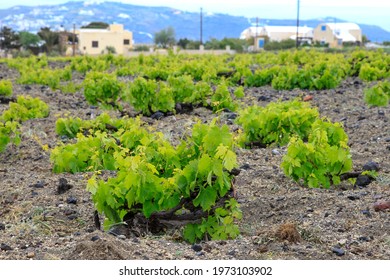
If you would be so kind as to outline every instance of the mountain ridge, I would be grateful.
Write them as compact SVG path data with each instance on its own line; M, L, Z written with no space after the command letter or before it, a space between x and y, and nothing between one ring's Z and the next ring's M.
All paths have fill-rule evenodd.
M109 23L123 23L126 29L132 31L135 43L152 43L154 33L171 25L176 30L176 39L185 38L199 41L200 33L200 17L199 13L185 11L168 7L154 7L137 5L108 1L78 1L55 5L23 6L16 6L6 9L0 9L0 19L3 26L8 26L17 31L25 30L36 33L41 27L49 27L54 30L62 29L73 30L73 24L76 24L77 28L92 21L101 21ZM203 13L203 39L208 40L212 38L221 39L225 37L233 37L238 38L243 30L254 24L255 18L218 13ZM390 40L390 33L382 28L377 26L358 23L363 33L372 41L381 42ZM330 17L323 19L300 20L300 26L306 26L315 28L318 24L325 22L346 22L340 19ZM259 25L296 25L296 19L259 19Z

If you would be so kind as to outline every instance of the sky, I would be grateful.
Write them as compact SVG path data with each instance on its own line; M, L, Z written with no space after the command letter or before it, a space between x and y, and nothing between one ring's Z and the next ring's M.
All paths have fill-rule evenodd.
M297 0L198 0L143 0L139 1L133 0L111 0L114 1L138 5L153 6L165 6L187 11L199 11L202 6L204 13L222 13L234 15L253 17L279 19L293 19L297 17ZM390 31L390 1L388 0L300 0L300 19L306 19L321 18L330 16L353 22L377 25L389 31ZM18 5L35 5L58 4L68 2L69 0L15 0L11 1L1 1L0 6L1 9L7 8ZM70 0L71 1L81 1L79 0ZM92 2L90 0L84 2Z

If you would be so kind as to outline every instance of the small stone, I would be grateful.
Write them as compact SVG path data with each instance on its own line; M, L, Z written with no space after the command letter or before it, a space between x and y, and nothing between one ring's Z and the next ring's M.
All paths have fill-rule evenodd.
M226 118L229 120L233 120L237 118L239 116L235 113L228 113L227 115L226 113Z
M69 216L76 213L76 211L71 209L65 209L64 211L64 215Z
M378 110L378 115L385 115L385 112L382 110Z
M0 249L4 251L8 251L13 250L12 247L11 247L8 245L4 243L1 243L0 248Z
M70 204L77 204L77 198L73 197L68 197L67 199L67 203Z
M271 98L267 96L262 96L264 95L258 97L258 101L269 101Z
M124 240L126 240L126 236L124 235L118 235L117 238Z
M359 121L366 119L366 117L364 116L359 116L358 118L358 122Z
M335 93L339 94L343 94L347 91L344 89L340 89L335 91L337 92Z
M177 103L175 106L175 110L177 114L183 114L192 112L194 108L193 104L189 103Z
M308 212L314 212L314 209L310 207L307 207L306 210Z
M370 184L372 180L373 179L369 176L365 175L359 175L356 180L355 185L355 186L364 187Z
M59 181L59 183L57 187L57 194L62 194L69 190L69 189L73 188L73 186L67 183L69 182L64 178L60 178Z
M237 250L231 250L226 254L230 256L235 256L237 252L235 251Z
M78 218L78 215L76 214L72 214L67 217L69 220L74 220Z
M38 181L38 182L29 186L29 187L36 188L45 188L43 187L47 184L46 183L42 181Z
M240 174L241 170L242 169L234 168L229 172L229 173L234 176L238 176Z
M258 247L258 251L261 253L265 253L268 252L268 247L265 245L261 245Z
M101 238L97 235L92 237L91 236L91 241L95 242L96 241L100 239Z
M361 198L357 195L348 195L347 198L353 201L356 200L360 199Z
M362 214L367 216L370 217L371 217L371 214L369 210L367 208L366 210L362 210Z
M324 217L325 218L329 216L331 214L329 212L325 212Z
M119 224L114 226L109 229L108 233L113 235L116 236L122 235L127 236L129 235L129 230L128 226L127 226L123 224Z
M191 248L196 252L198 252L202 251L203 248L202 247L200 244L193 244Z
M196 255L199 256L203 256L206 254L203 252L196 252Z
M362 236L357 239L362 242L368 242L372 240L370 238L365 236Z
M160 120L161 119L164 117L164 113L163 113L159 111L158 111L153 114L151 116L152 119Z
M0 224L0 230L5 230L5 224L1 223Z
M342 239L338 241L338 243L340 246L344 246L347 242L347 240L346 239Z
M373 207L376 212L380 211L384 211L388 209L390 209L390 200L386 201L379 201L375 202Z
M379 171L380 167L379 169L379 164L375 162L371 161L367 162L367 163L363 165L363 170L366 171Z
M249 163L244 163L244 164L240 166L240 169L246 170L251 169L251 167Z
M33 252L28 252L27 254L27 258L31 258L30 259L35 257L35 253Z
M332 250L332 252L336 254L337 256L341 256L345 255L345 251L342 249L338 247L334 247Z
M281 154L277 149L273 149L272 152L273 155L281 155Z

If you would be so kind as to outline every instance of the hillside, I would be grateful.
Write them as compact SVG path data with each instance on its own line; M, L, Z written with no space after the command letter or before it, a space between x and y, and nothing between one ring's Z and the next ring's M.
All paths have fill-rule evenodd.
M177 39L184 38L199 40L200 13L188 12L166 7L150 7L126 4L115 2L101 2L92 3L79 1L79 2L70 2L59 5L21 6L17 6L7 9L0 9L0 18L3 26L8 26L17 31L26 30L33 32L38 31L41 27L48 26L54 29L64 28L70 31L75 23L77 28L92 21L103 21L109 23L123 23L126 29L133 31L135 43L151 43L153 34L165 27L172 26L176 31ZM205 41L211 38L238 37L242 31L255 22L255 19L241 16L234 16L226 14L220 14L204 13L203 18L203 37ZM364 34L371 40L379 42L390 41L390 33L379 26L360 24ZM285 19L281 20L269 19L261 19L259 24L276 25L296 25L295 19ZM326 21L344 22L340 19L327 18L323 19L301 20L301 26L306 25L310 27L315 27L320 23Z

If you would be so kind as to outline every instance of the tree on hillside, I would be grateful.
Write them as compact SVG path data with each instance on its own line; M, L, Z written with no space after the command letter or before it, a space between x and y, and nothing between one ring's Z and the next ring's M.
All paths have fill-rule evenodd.
M59 34L56 32L51 31L49 27L42 27L38 34L41 39L45 41L45 45L46 51L47 53L51 53L53 49L54 46L59 44Z
M0 45L1 49L9 50L10 49L16 49L20 47L19 40L19 35L14 31L10 28L6 26L5 26L1 29L1 33L0 40L1 40Z
M41 38L37 35L26 31L22 31L20 32L19 33L19 39L20 45L26 49L27 49L30 47L37 47L39 42L41 41Z
M227 47L225 46L230 46L231 49L236 51L238 52L242 52L246 51L249 45L247 41L242 39L234 38L226 38L226 37L221 40L220 40L213 38L205 43L205 49L224 49Z
M174 27L169 27L167 28L155 33L154 36L154 43L157 45L162 47L163 48L174 45L176 41L175 36L175 30L172 28Z
M199 49L200 45L200 41L198 40L190 40L186 38L181 38L181 39L177 41L177 45L181 47L183 49Z
M81 28L90 29L107 29L109 26L110 25L104 22L92 22L87 25L81 27Z
M362 41L363 45L369 42L370 42L370 41L366 35L364 33L362 36Z
M177 45L181 47L182 49L186 49L188 44L189 44L190 40L189 40L186 38L182 38L178 40Z

